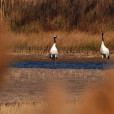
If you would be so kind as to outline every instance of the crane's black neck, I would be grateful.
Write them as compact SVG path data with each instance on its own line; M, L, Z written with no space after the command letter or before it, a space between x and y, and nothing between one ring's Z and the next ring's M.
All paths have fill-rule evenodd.
M102 41L104 41L103 34L102 32Z
M56 38L54 36L54 43L56 43Z

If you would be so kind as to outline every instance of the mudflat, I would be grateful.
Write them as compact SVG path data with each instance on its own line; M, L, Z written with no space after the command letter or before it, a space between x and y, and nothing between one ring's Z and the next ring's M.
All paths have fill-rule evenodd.
M102 61L101 55L97 54L99 55L93 54L89 55L82 53L83 54L79 53L80 54L76 53L78 54L60 54L57 60L55 61L62 62L114 62L114 54L111 54L109 61L108 59L103 59ZM10 54L10 56L11 60L16 61L51 61L51 59L50 59L48 54L43 54L45 55L41 54L27 54L23 53L25 54L21 53L12 53L14 54Z
M39 103L43 101L45 101L46 95L46 93L48 89L48 85L49 83L53 86L54 86L60 83L61 84L66 88L67 96L68 96L68 100L72 102L78 102L83 95L84 92L87 91L88 88L95 88L101 86L103 83L103 76L104 72L103 70L99 70L77 69L47 69L23 68L9 68L7 73L6 74L5 80L3 84L3 86L0 91L0 104L4 104L21 103L30 103L28 102L37 103L35 102Z

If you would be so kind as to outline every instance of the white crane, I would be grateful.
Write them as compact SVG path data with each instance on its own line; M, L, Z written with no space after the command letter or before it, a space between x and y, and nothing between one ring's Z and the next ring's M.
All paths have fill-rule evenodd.
M58 51L56 47L56 40L57 36L52 37L54 38L54 43L51 49L50 50L49 54L51 59L55 61L57 59L58 55Z
M110 56L109 49L104 45L104 41L103 34L102 32L102 40L101 45L100 52L102 56L102 60L104 58L108 58L109 60Z

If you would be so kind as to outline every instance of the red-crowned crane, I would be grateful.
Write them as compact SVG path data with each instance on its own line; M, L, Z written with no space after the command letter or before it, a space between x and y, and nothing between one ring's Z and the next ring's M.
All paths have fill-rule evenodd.
M58 51L56 47L56 40L57 36L52 37L54 38L54 43L51 49L50 50L49 54L51 59L54 61L57 59L58 55Z
M104 58L108 58L109 60L110 56L109 50L104 44L104 40L103 36L104 34L102 32L102 40L101 45L100 52L102 56L102 60Z

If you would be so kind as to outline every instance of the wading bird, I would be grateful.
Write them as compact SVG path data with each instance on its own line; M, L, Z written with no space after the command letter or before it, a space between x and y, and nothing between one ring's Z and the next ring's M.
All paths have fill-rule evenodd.
M54 61L57 59L58 55L58 51L56 47L56 40L57 36L52 37L54 38L54 43L51 49L50 50L49 54L51 59Z
M109 50L104 44L104 40L103 36L104 34L102 32L102 40L101 45L100 52L102 56L102 60L104 58L108 58L109 60L110 56Z

